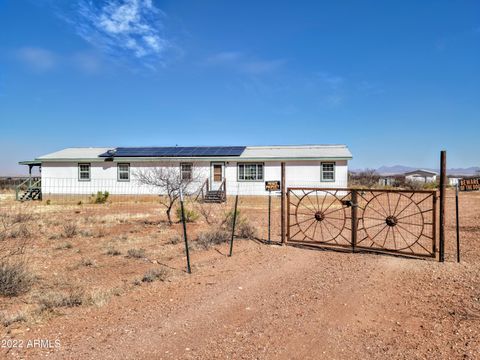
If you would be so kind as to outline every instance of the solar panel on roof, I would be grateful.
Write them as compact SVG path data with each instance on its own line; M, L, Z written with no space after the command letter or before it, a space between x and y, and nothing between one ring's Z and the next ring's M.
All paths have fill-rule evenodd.
M220 146L213 146L211 147L120 147L115 149L115 153L107 152L100 155L100 157L202 157L215 156L219 157L226 156L240 156L245 149L245 146L234 146L230 147Z

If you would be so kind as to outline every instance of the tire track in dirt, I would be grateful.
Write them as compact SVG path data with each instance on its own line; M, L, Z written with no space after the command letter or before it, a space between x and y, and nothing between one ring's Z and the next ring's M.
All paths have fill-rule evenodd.
M346 343L345 335L363 331L378 314L379 309L384 312L390 301L392 276L403 267L390 265L403 260L372 255L354 254L341 254L288 247L267 247L249 243L240 245L239 250L233 258L218 257L204 263L192 276L185 276L170 284L157 284L121 298L102 308L90 310L67 319L59 318L53 319L48 331L37 330L38 337L61 337L63 344L61 351L50 353L38 351L29 354L57 358L82 359L87 358L118 359L120 348L122 358L133 359L281 359L346 358L356 353L362 345L351 338L351 344Z

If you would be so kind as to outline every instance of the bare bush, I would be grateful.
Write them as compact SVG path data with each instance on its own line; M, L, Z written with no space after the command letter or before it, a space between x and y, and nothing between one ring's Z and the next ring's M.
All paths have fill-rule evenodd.
M93 259L89 258L83 258L82 260L81 258L80 265L83 266L88 267L92 267L96 265L95 261Z
M236 227L236 231L237 235L241 238L248 239L253 239L257 236L257 232L256 228L247 221L246 220L242 222L241 222L237 228Z
M170 225L174 224L171 217L171 211L174 205L180 196L181 191L185 195L190 194L192 185L197 179L197 177L193 172L190 179L186 180L181 178L180 169L176 167L155 167L144 170L140 170L134 173L134 176L139 183L145 185L156 188L160 196L160 202L166 209L166 214Z
M137 258L137 259L141 258L145 258L145 251L144 249L140 249L132 248L127 251L127 257L130 258Z
M349 176L350 177L349 181L352 186L355 186L371 188L379 185L380 175L373 169L364 169L366 170L356 173L350 173Z
M181 242L182 240L182 238L177 234L176 234L170 238L169 243L173 245L175 245Z
M114 248L108 248L106 252L107 255L113 256L117 256L121 255L121 253L118 249Z
M68 242L64 242L66 243L63 243L59 245L54 249L58 250L63 250L70 249L74 246L70 243Z
M221 244L229 241L231 234L225 230L220 228L199 233L196 240L195 244L200 247L206 249L210 248L211 246Z
M84 302L84 290L80 288L75 288L65 292L53 292L47 293L41 296L39 300L40 311L45 311L52 310L58 307L76 307L82 305Z
M152 282L157 280L164 281L168 278L169 272L167 268L163 267L159 268L151 269L146 272L142 278L142 282Z
M252 239L256 237L257 233L257 229L249 222L247 218L243 216L240 210L237 210L236 214L235 223L235 233L241 238L248 239ZM233 222L235 215L235 210L231 210L226 213L225 217L221 225L230 232L233 226Z
M200 202L193 202L194 206L197 211L203 218L208 225L210 225L214 224L215 220L215 208L216 210L215 204Z
M67 238L72 238L77 234L78 230L77 224L72 222L67 222L69 223L63 224L63 231L62 235Z
M10 258L14 256L24 254L27 245L31 234L27 224L32 218L31 214L26 213L21 210L17 211L19 212L13 213L0 212L0 261Z
M25 264L22 262L16 262L12 263L10 262L2 261L0 264L0 295L10 297L17 296L26 292L29 291L33 283L33 277L28 271Z
M27 321L27 317L25 313L23 312L17 312L17 313L10 315L10 316L4 313L0 313L0 320L1 324L5 327L7 327L15 323Z

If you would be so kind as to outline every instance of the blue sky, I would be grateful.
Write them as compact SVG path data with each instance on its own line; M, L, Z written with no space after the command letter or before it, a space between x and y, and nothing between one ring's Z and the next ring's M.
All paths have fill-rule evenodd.
M236 145L346 143L354 154L353 168L400 164L436 168L440 149L448 149L449 167L479 166L478 146L480 126L480 2L476 1L195 1L118 0L102 1L79 0L0 0L0 175L25 172L16 162L70 146Z

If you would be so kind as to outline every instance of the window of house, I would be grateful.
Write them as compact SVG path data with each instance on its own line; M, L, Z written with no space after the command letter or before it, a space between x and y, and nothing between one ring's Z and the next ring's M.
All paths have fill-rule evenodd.
M79 176L79 180L82 181L89 181L90 179L90 164L79 164L78 166Z
M118 163L117 168L117 177L118 181L129 181L130 179L130 164L126 163Z
M181 163L180 166L181 176L181 180L184 181L188 181L192 180L192 172L193 164L191 163Z
M246 163L242 164L238 164L238 180L241 181L263 181L264 176L263 172L263 167L264 165L260 163Z
M326 163L321 163L321 181L335 181L335 163L331 162L324 162Z

